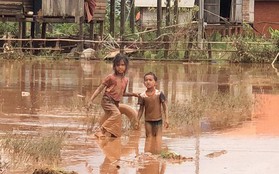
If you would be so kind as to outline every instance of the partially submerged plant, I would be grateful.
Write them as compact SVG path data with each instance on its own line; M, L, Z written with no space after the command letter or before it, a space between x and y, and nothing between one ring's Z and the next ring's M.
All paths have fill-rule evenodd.
M5 170L9 167L9 163L2 160L1 154L0 156L0 174L6 173L5 172Z
M85 117L82 117L82 121L85 126L86 124L86 129L88 133L92 133L94 126L96 126L96 123L98 123L98 121L102 115L103 115L101 106L96 104L92 105L91 105L86 108L84 109L86 109L86 113Z
M4 137L2 139L0 143L3 150L7 153L10 158L11 164L15 166L20 166L23 164L25 165L29 163L33 165L35 163L40 164L44 163L45 164L55 164L60 161L60 152L63 146L64 139L65 135L64 131L60 132L55 132L41 137L37 137L29 135L21 134L13 134L9 133Z
M190 128L188 127L200 128L202 120L206 120L207 124L209 125L211 130L221 129L226 128L232 127L238 125L243 121L251 119L251 111L253 104L251 97L244 93L240 91L237 95L233 95L226 93L222 93L218 92L220 93L206 94L197 93L192 96L191 100L184 101L173 104L170 110L170 114L173 119L171 120L176 127L180 129Z
M78 173L73 171L69 172L63 170L59 170L44 168L40 169L35 169L33 173L31 174L78 174Z
M187 161L192 161L195 159L192 157L186 157L179 154L175 152L166 150L163 150L160 155L160 157L174 163L179 163Z

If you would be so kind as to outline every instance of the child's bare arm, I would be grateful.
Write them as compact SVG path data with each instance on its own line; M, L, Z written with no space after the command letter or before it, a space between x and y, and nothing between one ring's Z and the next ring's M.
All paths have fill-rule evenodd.
M144 109L143 105L140 105L140 107L138 111L137 121L136 126L137 130L138 129L140 124L140 120L143 114Z
M90 98L89 102L93 102L93 101L99 94L100 93L102 92L105 87L104 83L103 85L102 83L94 92Z
M162 103L163 110L164 114L163 113L164 117L164 124L165 128L168 128L169 126L168 109L167 102L166 101Z
M128 96L129 97L130 96L139 97L139 94L137 93L126 92L122 95L124 96Z

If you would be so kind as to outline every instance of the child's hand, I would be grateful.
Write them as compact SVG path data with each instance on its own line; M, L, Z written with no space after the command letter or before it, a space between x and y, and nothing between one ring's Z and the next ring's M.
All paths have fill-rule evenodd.
M167 121L164 122L164 127L167 128L169 127L169 122Z
M137 121L134 126L134 127L137 131L139 128L139 122Z
M91 100L87 102L86 107L89 108L93 105L93 102Z

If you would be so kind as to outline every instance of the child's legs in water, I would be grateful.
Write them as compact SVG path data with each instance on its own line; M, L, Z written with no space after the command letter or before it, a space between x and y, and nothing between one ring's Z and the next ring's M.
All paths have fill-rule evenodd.
M145 146L145 151L148 152L155 153L159 153L161 152L162 136L162 120L158 120L160 121L146 121L145 124L146 137Z
M121 114L117 105L110 100L105 98L106 99L103 99L101 104L105 112L102 119L100 119L100 122L101 128L103 131L103 133L108 132L114 136L116 137L120 137L121 135L121 131L122 123Z
M106 112L105 110L105 112L101 117L99 121L100 126L101 125L108 119L111 114L110 112Z

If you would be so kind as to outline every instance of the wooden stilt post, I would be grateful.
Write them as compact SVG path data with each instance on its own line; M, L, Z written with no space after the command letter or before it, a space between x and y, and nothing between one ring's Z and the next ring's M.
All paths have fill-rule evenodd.
M187 61L191 61L191 59L190 55L191 51L190 50L192 49L193 45L193 33L190 33L189 37L188 38L185 34L185 40L187 41L188 39L188 42L185 53L184 54L184 59L189 60Z
M104 21L100 21L100 28L99 33L101 41L103 39L104 27Z
M171 16L170 13L171 13L170 10L170 6L171 8L170 4L170 0L166 0L166 26L169 26L170 24L171 17L169 16Z
M94 30L94 21L92 21L94 20L90 21L89 36L89 39L92 40L96 41L94 40L96 40L94 36L95 31ZM94 50L96 44L93 42L91 46Z
M97 49L95 49L96 51L101 49L102 47L101 41L103 40L104 26L104 21L100 21L100 24L99 35L96 40L99 42L97 43L95 48Z
M178 24L179 20L178 22L179 16L178 4L178 0L174 0L174 18L175 24Z
M170 41L169 36L165 35L166 36L162 36L164 37L163 40L165 44L163 45L165 45L164 48L164 58L167 59L168 59L169 52L170 46L169 39Z
M121 10L120 14L121 12L120 17L120 42L121 40L120 48L120 52L123 53L124 53L124 42L123 44L124 39L123 37L125 30L125 0L121 0Z
M46 23L44 23L46 22L42 23L42 27L41 38L45 39L46 37Z
M33 48L32 35L29 42L29 44L30 52L29 50L31 56L32 54L33 56Z
M35 38L35 22L31 22L31 38Z
M204 0L199 0L199 17L198 32L198 42L200 49L203 49L203 39L204 33L203 35L204 31Z
M114 36L115 38L115 0L110 0L110 32L113 38Z
M212 47L210 42L208 42L208 57L210 61L212 58L212 53L211 49Z
M23 32L22 33L23 29L23 22L21 21L19 21L19 38L20 40L18 42L20 48L22 48L22 44Z
M174 13L173 11L174 15L173 20L174 20L173 25L177 25L179 22L179 15L178 17L179 13L178 4L178 0L174 0ZM176 33L177 33L177 29L178 27L177 26L173 28L173 32ZM174 47L177 48L177 44L179 43L176 42ZM179 56L179 51L177 52L178 54Z
M44 22L43 21L42 25L41 38L44 39L46 38L46 23ZM46 41L44 41L42 45L42 47L45 47L46 45Z
M22 23L22 37L25 38L26 38L26 22L24 20Z
M84 40L83 42L84 38L83 26L84 18L82 17L80 17L79 24L79 40L81 40L81 42L79 42L78 47L78 51L81 52L83 50L84 46Z
M162 1L161 0L157 0L157 36L158 38L161 34L161 28L162 14Z
M136 0L130 0L131 5L130 3L131 8L130 15L130 24L131 32L134 33L135 33L135 3L134 5L135 1Z
M170 46L169 41L170 40L168 36L164 36L163 41L165 42L164 46L165 44L164 53L164 58L165 58L167 59L169 54L169 50ZM169 26L170 24L170 12L171 14L170 9L170 0L167 0L166 9L166 26Z
M89 39L92 40L94 40L94 21L92 21L94 20L90 21L89 35Z

